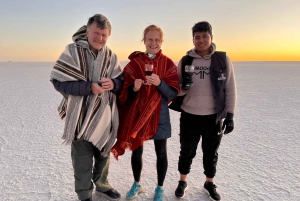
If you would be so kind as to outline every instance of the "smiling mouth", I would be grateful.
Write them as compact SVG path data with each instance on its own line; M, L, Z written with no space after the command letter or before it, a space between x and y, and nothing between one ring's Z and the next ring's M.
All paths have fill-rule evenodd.
M94 42L99 44L103 44L103 42L99 41L94 41Z

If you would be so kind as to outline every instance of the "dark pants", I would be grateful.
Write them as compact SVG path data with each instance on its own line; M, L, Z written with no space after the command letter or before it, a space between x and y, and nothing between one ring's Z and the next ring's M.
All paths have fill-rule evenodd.
M204 173L206 177L213 178L216 173L216 167L218 158L218 154L217 152L221 141L222 135L217 135L220 130L220 123L215 123L216 115L207 115L203 116L190 114L182 111L180 121L180 141L181 147L178 165L178 169L180 173L185 175L189 173L191 168L192 161L196 154L197 147L202 135L202 143L203 161Z
M167 139L162 139L164 140L154 140L155 150L157 158L156 166L157 172L158 184L159 186L163 186L168 166L167 152L166 148L167 144ZM135 181L138 182L140 181L140 177L142 169L142 162L143 146L141 146L132 152L131 161L132 169Z
M100 151L91 143L87 141L82 140L78 141L73 140L71 148L71 154L73 167L74 171L75 185L75 191L77 194L79 199L82 200L86 199L92 196L93 186L93 182L95 185L97 190L101 192L105 192L112 188L109 184L107 178L110 159L109 156L105 157L101 156ZM93 158L94 160L94 166L93 163Z

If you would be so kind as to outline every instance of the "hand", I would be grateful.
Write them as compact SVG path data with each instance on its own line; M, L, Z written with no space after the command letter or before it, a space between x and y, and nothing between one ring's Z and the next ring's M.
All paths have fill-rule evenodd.
M225 134L227 134L233 131L234 127L233 115L232 113L228 113L227 116L224 121L222 126L222 130L224 130L225 127L224 135Z
M145 76L146 78L146 82L149 84L156 85L154 86L159 86L161 82L161 81L158 75L153 73L149 76Z
M136 79L134 82L134 88L132 89L136 92L139 91L142 85L143 81L142 79Z
M193 81L191 77L186 77L185 79L184 77L182 84L182 88L184 91L188 91L190 87L191 85L192 87Z
M92 83L91 88L92 93L95 95L97 95L105 92L105 90L100 86L96 83Z
M110 78L106 78L104 79L98 81L98 82L105 91L109 91L113 89L114 89L114 83Z

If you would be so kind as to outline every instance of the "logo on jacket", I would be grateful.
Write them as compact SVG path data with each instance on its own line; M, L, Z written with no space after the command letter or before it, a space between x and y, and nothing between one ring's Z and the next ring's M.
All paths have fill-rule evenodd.
M224 73L221 73L221 77L218 78L218 80L226 80L226 76L225 78Z
M210 67L204 66L196 66L195 65L194 74L199 75L200 73L200 79L205 79L206 76L210 74Z

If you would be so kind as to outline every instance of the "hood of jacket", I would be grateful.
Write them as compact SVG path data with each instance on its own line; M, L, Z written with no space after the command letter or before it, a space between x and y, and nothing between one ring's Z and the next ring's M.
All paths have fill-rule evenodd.
M85 48L86 48L90 49L89 48L88 40L86 34L87 27L88 26L84 25L76 31L73 35L72 38L73 42Z

